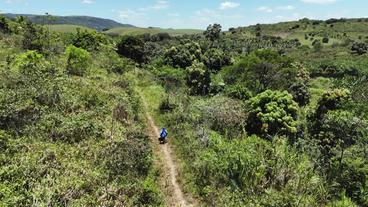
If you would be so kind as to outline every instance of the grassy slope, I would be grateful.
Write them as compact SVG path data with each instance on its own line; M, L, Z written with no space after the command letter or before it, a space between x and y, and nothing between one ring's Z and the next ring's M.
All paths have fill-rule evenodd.
M178 36L186 34L197 34L202 33L202 30L190 29L172 29L152 28L132 28L124 27L120 27L118 28L114 28L107 31L105 32L108 34L130 35L138 35L148 33L150 34L167 33L173 36Z
M75 25L61 24L63 25L50 25L46 26L49 27L51 31L66 33L75 33L77 29L77 28L81 28L79 29L84 30L93 31L93 29L86 27Z
M327 24L323 22L317 25L313 25L312 23L307 24L307 23L299 21L285 22L274 24L267 24L261 25L262 34L265 35L279 36L286 39L298 39L304 45L311 45L314 39L322 40L323 37L328 36L330 40L327 45L331 45L335 43L342 43L346 37L344 37L344 33L346 33L347 37L354 40L358 40L360 36L364 40L368 39L368 21L364 19L361 22L356 19L350 19L345 22L339 22L331 24ZM248 36L253 33L254 37L254 30L255 26L251 26L242 28L242 33L244 36ZM305 34L315 33L315 37L311 40L310 35L307 41L305 38ZM291 29L298 24L300 27L295 29Z

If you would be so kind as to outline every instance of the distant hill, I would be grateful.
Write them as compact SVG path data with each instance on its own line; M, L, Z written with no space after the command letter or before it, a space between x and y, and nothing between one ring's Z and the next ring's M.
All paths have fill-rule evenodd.
M204 31L196 29L167 29L152 27L147 28L129 27L117 27L111 29L107 31L105 31L106 34L115 35L139 35L148 33L152 35L154 34L163 33L167 33L172 36L178 36L188 34L188 35L193 34L200 34Z
M26 17L35 23L40 24L64 25L75 25L87 27L93 29L100 31L106 30L118 27L127 27L134 28L134 26L129 24L122 24L112 20L94 17L84 16L53 16L53 20L48 20L45 15L20 14L13 14L7 13L9 14L3 14L7 17L12 19L17 17L18 16L22 16Z
M368 18L344 18L338 19L318 20L306 19L306 18L298 21L294 21L271 24L264 24L254 25L246 27L232 28L230 32L246 37L256 37L257 30L263 36L277 36L286 39L298 39L302 44L311 46L316 41L321 41L325 38L328 38L328 43L324 43L329 45L346 42L350 40L363 41L368 40Z

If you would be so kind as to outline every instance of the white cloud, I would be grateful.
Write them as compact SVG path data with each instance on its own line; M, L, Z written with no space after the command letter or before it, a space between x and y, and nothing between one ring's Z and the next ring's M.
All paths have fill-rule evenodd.
M135 11L130 9L126 9L128 10L119 11L119 16L123 21L127 21L129 22L134 21L138 21L145 20L146 18L146 13L140 12Z
M91 0L82 0L82 3L85 4L92 4L94 2Z
M276 7L276 10L294 10L295 8L295 7L291 5L286 5L288 6L280 6Z
M178 17L181 15L178 13L168 13L167 16L174 17Z
M164 0L158 0L154 5L141 8L139 10L143 11L158 10L163 10L169 8L169 6L170 6L168 1Z
M334 3L338 0L300 0L305 3L320 4L325 4Z
M257 7L257 11L269 13L273 12L273 9L269 7L263 6L258 8Z
M240 4L235 2L225 1L227 2L222 2L220 5L220 9L223 10L231 9L236 8L240 6Z
M257 11L262 12L269 13L279 10L283 11L290 10L294 10L295 8L295 7L291 5L288 5L284 6L270 7L264 6L257 8Z

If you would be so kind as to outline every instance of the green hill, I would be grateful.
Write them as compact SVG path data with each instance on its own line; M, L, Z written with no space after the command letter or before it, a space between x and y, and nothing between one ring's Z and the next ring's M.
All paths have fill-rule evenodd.
M341 43L348 39L355 40L368 38L368 18L360 18L358 19L330 19L325 21L319 20L302 19L298 21L285 22L273 24L264 24L254 25L247 27L240 27L235 29L231 29L234 33L238 33L244 36L255 37L257 32L256 33L257 28L261 35L266 36L276 36L280 37L284 39L298 39L302 44L307 45L311 45L316 40L321 40L325 37L330 38L327 44L331 45L335 43Z
M77 25L70 25L67 24L63 25L51 25L47 27L49 27L51 31L57 32L68 33L73 33L77 31L77 28L81 28L79 29L84 30L92 31L94 30L90 28Z
M108 34L127 35L137 35L149 33L150 34L167 33L171 35L172 36L178 36L186 34L199 34L203 32L202 30L190 29L172 29L152 28L146 28L128 27L117 27L119 28L114 28L109 30L104 33Z
M94 29L100 31L117 27L134 27L133 25L127 24L122 24L112 20L94 17L84 16L52 16L52 18L49 18L45 15L20 14L3 14L7 17L13 19L19 16L23 16L28 18L29 19L34 23L41 24L47 24L60 25L58 24L66 25L64 24L73 25L77 25L86 27Z

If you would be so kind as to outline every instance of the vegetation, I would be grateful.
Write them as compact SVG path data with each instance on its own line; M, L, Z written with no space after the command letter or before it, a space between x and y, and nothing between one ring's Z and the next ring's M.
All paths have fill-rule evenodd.
M58 33L20 18L15 21L0 17L0 52L1 79L0 96L0 206L157 206L164 205L156 177L161 175L153 161L153 151L147 134L140 95L144 96L148 110L162 125L168 128L171 143L179 163L180 184L197 199L199 206L368 206L368 123L367 90L368 61L366 42L361 36L367 33L368 25L366 19L331 19L327 21L304 19L294 22L233 28L228 32L223 32L220 24L211 24L203 34L176 36L170 34L113 36L93 31L79 30L73 34Z

